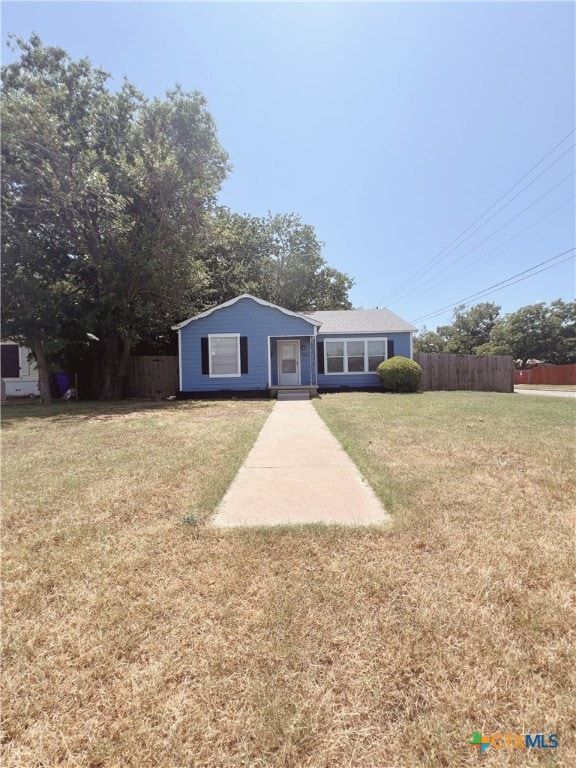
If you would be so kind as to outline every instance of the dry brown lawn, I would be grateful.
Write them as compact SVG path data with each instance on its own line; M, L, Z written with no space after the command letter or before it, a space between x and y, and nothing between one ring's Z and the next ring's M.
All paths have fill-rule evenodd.
M361 467L394 516L391 530L350 530L320 527L219 532L204 525L250 447L270 408L266 402L191 403L157 406L8 406L4 411L3 448L3 767L162 768L416 768L420 766L576 766L574 571L574 403L568 400L470 393L433 393L419 396L333 395L316 402L319 411ZM488 750L482 757L466 743L475 732L559 733L558 750Z

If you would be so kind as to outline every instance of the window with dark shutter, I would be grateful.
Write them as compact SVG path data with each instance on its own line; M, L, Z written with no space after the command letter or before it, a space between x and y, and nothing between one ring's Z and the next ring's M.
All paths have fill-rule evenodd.
M241 370L241 374L248 374L248 337L240 337L240 352Z
M320 374L324 374L324 343L318 340L317 345L317 372Z
M201 337L201 361L202 375L209 375L209 356L208 337Z
M394 340L389 339L387 342L387 355L388 359L395 356L394 349Z

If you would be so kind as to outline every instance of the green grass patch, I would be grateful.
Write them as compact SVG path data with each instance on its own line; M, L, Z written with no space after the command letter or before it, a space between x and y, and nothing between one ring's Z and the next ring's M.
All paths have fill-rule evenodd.
M196 768L285 768L478 766L479 757L467 744L474 731L559 733L559 750L506 751L481 756L489 766L574 766L576 638L574 624L574 402L567 400L473 393L428 393L424 395L329 395L314 403L393 512L394 524L386 530L307 526L219 531L204 525L251 446L272 405L268 402L138 403L40 406L8 404L3 413L3 765L12 768L37 765L95 768L141 768L189 766Z
M515 484L524 493L528 492L525 471L529 465L539 481L537 485L557 486L559 493L564 490L564 482L572 475L576 405L570 401L542 398L527 401L506 394L465 392L437 392L411 396L379 394L327 395L315 401L315 407L390 510L397 513L397 521L415 520L425 526L430 518L419 509L419 496L438 492L440 501L447 503L465 493L478 501L478 491L483 485L493 483L498 493Z

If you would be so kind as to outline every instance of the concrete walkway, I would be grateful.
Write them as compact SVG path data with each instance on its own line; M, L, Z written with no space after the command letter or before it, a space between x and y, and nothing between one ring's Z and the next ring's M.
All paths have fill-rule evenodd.
M316 412L310 401L284 401L276 403L245 462L239 471L218 508L212 524L219 527L300 524L319 522L330 524L361 525L380 524L391 520L369 485L362 479L358 470Z
M559 397L572 398L576 398L576 391L545 390L531 389L530 390L515 388L513 392L520 394L527 394L543 396Z

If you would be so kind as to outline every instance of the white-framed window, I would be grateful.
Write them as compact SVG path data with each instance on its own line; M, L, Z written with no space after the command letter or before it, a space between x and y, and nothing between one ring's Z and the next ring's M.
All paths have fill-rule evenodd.
M209 344L209 373L210 377L239 377L241 373L240 350L240 334L216 334L208 336Z
M345 371L344 363L345 351L345 341L330 341L324 343L325 363L325 373L341 373Z
M387 359L387 337L356 339L332 339L324 341L324 350L325 364L324 369L326 374L358 374L376 372L378 365Z
M382 338L378 339L366 339L368 370L370 372L376 372L378 365L387 359L388 352L387 351L387 338Z

